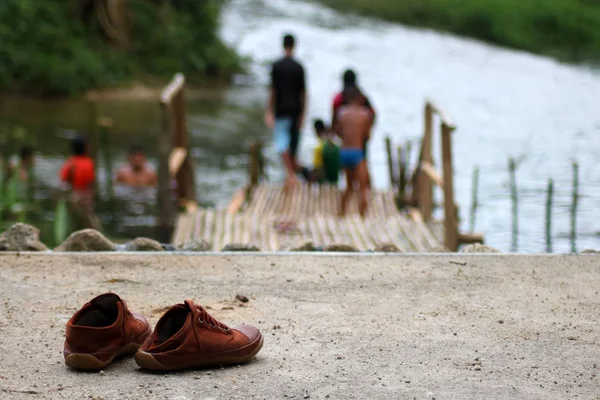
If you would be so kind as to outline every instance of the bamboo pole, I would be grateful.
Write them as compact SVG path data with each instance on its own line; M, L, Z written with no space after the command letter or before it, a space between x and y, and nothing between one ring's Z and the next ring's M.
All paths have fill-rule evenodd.
M397 146L397 156L399 176L398 181L398 186L397 203L399 208L403 208L405 204L406 190L406 171L405 154L404 156L405 149L401 146Z
M402 197L398 199L396 203L399 208L403 208L407 206L411 199L407 198L406 192L410 177L409 176L410 156L412 147L411 141L407 141L404 147L403 158L403 163L404 169L403 173L404 179L404 186L401 191Z
M469 231L474 233L475 227L476 214L478 206L478 197L479 175L479 167L475 166L473 171L472 192L471 208L469 226Z
M433 199L433 182L426 174L419 170L417 170L418 176L418 180L419 200L419 207L424 221L427 222L432 219ZM421 162L426 162L433 165L432 148L433 126L433 119L434 109L432 105L428 102L425 107L424 116L424 134L422 144Z
M183 88L180 88L173 98L172 102L174 117L174 134L173 145L176 147L182 147L188 150L188 134L185 119L185 100ZM176 178L177 180L177 188L179 200L195 200L194 177L191 162L191 155L188 154Z
M260 165L259 154L259 146L258 142L255 142L250 145L250 164L249 173L250 187L254 187L258 184L259 178Z
M171 242L171 237L175 216L175 210L171 195L171 179L169 171L169 157L173 144L173 126L171 116L170 104L161 102L160 104L161 116L161 130L158 135L158 157L159 161L158 172L158 190L157 194L158 212L158 234L160 241L164 243Z
M395 182L394 174L393 161L392 150L391 141L389 136L386 136L385 141L385 145L387 157L388 168L389 172L390 186L393 187Z
M408 174L410 163L410 159L412 148L412 143L408 140L405 145L404 157L405 175L405 184L408 185Z
M95 97L88 98L88 135L87 139L88 143L88 152L94 163L95 168L97 172L98 164L99 146L97 118L98 118L98 109L97 102ZM98 180L94 179L93 185L94 191L94 199L96 203L99 201Z
M579 197L579 192L578 194L579 186L579 167L577 162L574 162L572 166L573 168L573 182L572 201L570 217L570 234L571 252L576 253L576 217L578 205Z
M551 178L548 181L547 191L546 212L545 238L546 240L546 253L552 253L552 215L553 193L554 189L553 188L553 182Z
M454 201L453 174L452 155L451 136L454 128L442 122L442 160L443 164L444 196L444 216L445 238L445 245L450 251L458 251L459 240L458 223Z
M112 207L111 204L114 198L113 179L113 167L109 136L112 125L112 119L105 117L99 117L98 122L99 131L98 134L100 155L103 163L106 175L105 181L106 201L109 202L109 206Z
M518 250L518 198L516 178L516 164L514 159L510 157L509 162L509 175L512 205L512 239L511 252L517 252Z

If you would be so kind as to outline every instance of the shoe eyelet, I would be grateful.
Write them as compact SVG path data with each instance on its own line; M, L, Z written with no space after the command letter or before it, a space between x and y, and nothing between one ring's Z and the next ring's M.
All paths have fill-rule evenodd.
M223 328L221 329L225 332L230 332L230 328Z
M216 325L212 324L209 324L210 327L214 329L216 328Z
M204 323L204 320L200 317L199 316L198 321L201 325L202 324Z

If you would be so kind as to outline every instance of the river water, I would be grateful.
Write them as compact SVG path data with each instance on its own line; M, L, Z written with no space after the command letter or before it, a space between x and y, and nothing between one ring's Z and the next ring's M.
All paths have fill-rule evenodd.
M314 118L330 119L330 100L340 87L340 74L350 66L358 72L360 83L379 111L369 151L369 160L375 187L384 188L389 184L383 138L388 134L397 145L411 140L413 147L412 161L416 159L423 128L423 107L426 97L435 100L455 121L458 128L453 138L456 198L461 210L462 228L466 230L471 197L472 173L474 166L480 167L479 202L475 230L485 233L487 243L504 251L511 251L511 206L508 167L509 156L519 160L517 172L519 219L518 252L545 252L545 188L549 178L554 179L553 248L554 252L569 252L569 215L572 185L571 165L574 160L580 164L580 202L577 217L577 249L600 248L600 166L596 161L600 152L600 104L596 98L600 90L600 72L590 68L562 64L551 59L499 48L431 31L404 27L367 18L343 15L316 4L295 0L231 0L223 16L222 37L243 55L251 58L249 76L239 77L232 88L189 99L188 120L197 172L198 196L204 205L225 205L233 193L247 181L247 146L255 139L266 141L269 179L280 179L282 175L270 138L262 123L270 63L280 56L280 41L284 32L294 33L298 40L297 56L306 65L309 91L309 123ZM35 133L35 146L43 151L37 165L43 180L56 186L56 175L65 153L70 130L85 131L88 127L86 102L74 100L52 103L10 98L0 102L0 113L5 119L25 126ZM145 142L152 158L158 125L156 101L139 100L101 103L101 114L115 118L115 134L111 140L116 163L125 161L125 149L133 143ZM133 194L119 190L121 204L111 226L113 235L127 237L145 233L151 236L153 221L147 200L152 194ZM307 122L300 148L301 159L309 164L315 140ZM100 214L107 223L111 221L101 206ZM434 154L439 155L438 142ZM441 192L435 196L441 202Z
M480 167L479 206L476 216L476 230L484 232L488 243L505 251L510 251L512 234L508 163L509 156L519 160L517 172L519 219L518 252L545 252L545 192L548 178L554 179L553 250L559 252L569 252L569 217L572 187L572 161L580 164L580 202L577 218L577 245L579 249L600 247L600 145L600 101L600 72L589 68L565 65L551 59L494 47L477 42L427 30L410 28L366 18L348 17L314 4L290 0L252 1L234 1L224 17L223 36L242 53L252 57L255 82L264 86L268 81L268 63L280 55L279 39L286 32L293 32L298 38L297 55L307 68L310 97L310 118L329 118L331 98L340 87L340 74L349 66L359 73L359 83L370 96L379 112L369 156L376 186L383 188L389 183L383 137L390 135L397 144L409 140L413 142L413 161L417 156L416 144L422 135L424 99L432 98L454 119L458 127L453 140L454 149L455 189L465 230L471 199L472 173L474 166ZM307 160L314 141L308 131L301 148Z

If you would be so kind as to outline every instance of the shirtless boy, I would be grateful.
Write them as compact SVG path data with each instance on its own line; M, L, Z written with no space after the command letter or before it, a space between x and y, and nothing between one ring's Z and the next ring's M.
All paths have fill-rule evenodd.
M364 106L364 100L363 96L357 88L350 88L347 93L348 104L340 108L337 113L335 132L339 135L342 140L342 148L340 153L342 165L345 170L347 181L347 186L341 200L340 215L344 216L346 212L348 199L358 184L359 188L359 211L361 216L364 217L367 210L367 191L369 183L368 173L363 146L368 139L372 120L372 115Z
M131 186L140 187L149 187L156 186L158 180L156 174L153 169L148 166L146 162L146 158L143 149L139 146L134 146L130 151L128 157L128 165L123 166L117 173L116 182Z

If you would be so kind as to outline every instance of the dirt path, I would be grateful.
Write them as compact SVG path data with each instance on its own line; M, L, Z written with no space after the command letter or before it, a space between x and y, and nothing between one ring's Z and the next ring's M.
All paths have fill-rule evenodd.
M111 255L0 255L0 399L93 398L102 399L320 399L324 398L389 399L600 399L600 322L600 256L533 256L459 255L438 256L236 255ZM141 372L131 358L119 361L101 373L74 373L64 367L62 355L65 322L78 307L104 290L118 292L132 308L145 314L154 324L167 307L188 297L211 307L211 312L226 323L255 323L265 334L265 346L255 361L240 367L157 375ZM243 304L234 300L236 294L247 295L251 301Z

